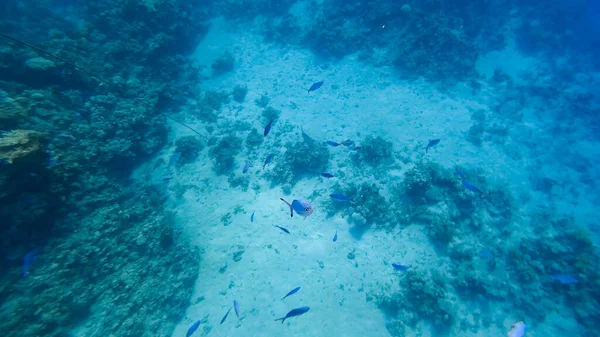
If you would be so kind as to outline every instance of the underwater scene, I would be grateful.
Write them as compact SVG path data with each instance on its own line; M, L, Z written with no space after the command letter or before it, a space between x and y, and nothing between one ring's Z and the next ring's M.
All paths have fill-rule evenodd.
M0 337L290 336L465 337L600 337L600 189L600 1L592 0L201 0L2 0L0 4Z

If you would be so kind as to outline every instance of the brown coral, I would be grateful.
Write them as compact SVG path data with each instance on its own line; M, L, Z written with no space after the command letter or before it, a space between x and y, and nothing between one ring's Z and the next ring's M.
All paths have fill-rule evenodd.
M43 135L43 134L35 131L27 130L14 130L4 134L0 139L0 160L6 160L12 164L16 159L28 156L30 154L37 152L40 148L40 141Z

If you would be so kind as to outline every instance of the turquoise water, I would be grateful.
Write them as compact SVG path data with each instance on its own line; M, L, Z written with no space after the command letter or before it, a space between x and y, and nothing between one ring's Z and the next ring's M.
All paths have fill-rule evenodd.
M38 1L34 4L7 0L0 7L0 336L396 336L600 336L597 189L599 148L598 89L599 6L592 2L432 1L186 1Z

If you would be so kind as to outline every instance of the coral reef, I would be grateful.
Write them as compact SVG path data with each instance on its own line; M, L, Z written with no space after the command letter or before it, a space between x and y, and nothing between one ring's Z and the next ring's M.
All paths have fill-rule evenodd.
M213 76L219 76L228 72L233 71L234 67L235 59L231 53L225 53L215 60L213 64L211 65L212 71Z
M232 91L232 96L235 101L239 103L241 103L244 101L246 96L248 92L248 87L244 85L236 85Z
M265 108L262 113L263 118L267 121L269 121L277 119L281 113L282 112L269 106Z
M23 160L27 156L39 154L39 150L41 149L41 140L43 136L41 133L29 130L14 130L0 135L0 161L5 161L11 164L16 160Z
M248 134L246 138L246 147L251 151L257 148L262 144L264 140L264 136L259 133L256 128L252 128L252 129Z
M9 278L18 279L17 270L12 271L9 277L0 278L0 293L5 300L0 310L0 331L5 337L22 336L64 336L79 323L85 320L93 323L86 327L86 335L93 336L107 335L130 336L170 334L189 302L194 282L197 276L198 253L190 250L177 236L171 224L161 213L162 198L150 186L135 186L122 191L118 188L107 188L94 202L95 210L84 215L74 215L64 220L67 227L69 222L77 223L78 230L63 237L50 239L43 249L28 277L19 281L15 288Z
M367 136L361 143L362 148L356 151L352 158L356 163L360 163L364 162L370 165L375 166L387 163L393 162L393 147L391 142L385 140L379 136L375 137L371 136Z
M212 138L209 143L215 143L215 145L209 148L209 155L213 160L213 168L216 173L222 175L228 174L233 170L235 162L235 157L241 150L242 140L234 134L229 134L217 140Z
M204 144L194 136L185 136L176 140L175 144L176 146L175 153L182 153L177 163L181 165L191 163L196 160L198 156L200 151L204 148Z
M270 98L269 97L265 95L261 95L261 97L255 100L255 104L259 107L264 108L266 108L270 102Z
M328 215L331 216L341 211L344 216L348 217L349 221L358 227L357 229L364 230L373 224L380 225L388 225L389 222L394 220L393 214L390 210L390 204L380 193L380 187L372 183L363 183L359 186L349 185L342 187L339 185L334 186L333 190L350 198L350 201L340 201L331 199L327 207Z
M438 331L446 331L451 326L457 314L455 307L451 298L447 293L447 279L434 269L427 271L410 270L406 271L400 279L400 287L401 291L394 293L389 293L373 294L382 310L391 318L408 324L413 327L421 320L429 320Z
M300 180L304 176L308 174L317 174L327 167L329 161L330 155L329 149L324 145L320 144L310 148L306 143L302 142L294 143L289 142L285 144L286 151L282 158L278 158L276 163L271 170L268 171L266 175L273 185L288 185L288 190Z

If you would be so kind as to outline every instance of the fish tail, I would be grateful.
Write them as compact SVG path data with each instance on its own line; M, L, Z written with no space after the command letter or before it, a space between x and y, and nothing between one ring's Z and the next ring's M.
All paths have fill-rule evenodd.
M282 325L283 324L286 318L285 317L283 318L279 318L274 320L277 321L281 320L282 321Z

